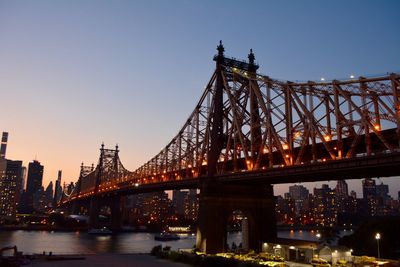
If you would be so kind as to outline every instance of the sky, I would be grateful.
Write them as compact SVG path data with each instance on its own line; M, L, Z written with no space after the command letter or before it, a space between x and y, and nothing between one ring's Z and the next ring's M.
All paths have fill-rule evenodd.
M63 181L77 181L81 161L86 164L97 163L101 142L111 148L119 144L121 160L126 168L133 171L158 153L177 133L193 110L214 70L215 64L212 59L219 40L223 40L226 55L242 59L246 58L252 47L261 73L277 79L296 80L343 79L352 74L358 76L371 76L400 71L399 1L323 1L254 1L211 1L176 0L172 1L105 1L99 0L37 1L0 0L0 131L10 132L6 158L23 161L25 166L35 158L44 165L44 186L56 179L58 170L63 170ZM381 180L389 184L393 197L400 189L400 178L390 178ZM361 180L349 181L350 188L361 192ZM287 185L276 185L275 194L287 192ZM321 181L308 187L321 186Z

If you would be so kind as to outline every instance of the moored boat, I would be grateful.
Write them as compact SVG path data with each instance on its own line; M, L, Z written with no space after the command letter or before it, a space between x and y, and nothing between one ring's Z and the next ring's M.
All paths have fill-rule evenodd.
M165 232L161 232L163 233L160 233L156 235L155 235L154 239L158 241L168 241L179 240L180 238L177 234Z
M112 234L112 231L108 229L105 227L102 228L93 228L89 230L88 229L88 234L90 234L105 235Z

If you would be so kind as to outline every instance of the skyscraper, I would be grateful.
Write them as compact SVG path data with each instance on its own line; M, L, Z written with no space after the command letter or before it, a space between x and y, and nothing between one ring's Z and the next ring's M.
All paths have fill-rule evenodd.
M0 217L4 219L13 220L15 219L18 202L20 198L20 189L22 182L22 161L7 160L1 157L0 162Z
M309 190L305 187L301 185L292 185L294 186L289 186L289 193L292 199L297 200L303 200L307 199L309 194Z
M54 182L50 181L44 192L44 207L45 209L51 207L53 207L54 194L53 193L53 183Z
M367 210L371 216L375 216L377 214L377 210L378 202L377 204L376 185L375 180L374 180L370 178L367 178L362 181L363 194L364 206L366 206Z
M53 204L55 207L60 200L62 195L61 178L62 180L62 170L59 170L58 173L58 177L55 184L55 187L54 192L55 190L54 197L54 202Z
M377 196L376 195L376 185L375 180L374 180L370 178L367 178L362 181L363 194L363 198L366 199Z
M22 175L21 173L22 179L22 184L20 190L22 195L23 192L26 188L26 182L27 172L27 168L24 166L22 166Z
M179 215L184 215L185 207L185 199L187 194L188 196L188 191L173 190L172 202L176 213Z
M345 180L339 180L338 179L337 184L335 189L337 197L342 198L347 198L348 196L348 186Z
M27 185L26 190L28 194L33 194L39 190L42 186L43 170L43 166L41 165L39 161L35 160L34 161L29 163L27 181Z
M35 161L29 163L27 180L26 193L26 197L23 199L27 202L25 203L24 204L25 212L32 212L35 205L34 204L35 201L39 201L41 199L34 199L34 196L39 197L38 191L42 191L43 167L37 160L33 160Z
M315 204L314 202L315 207L316 215L315 213L316 222L322 225L332 225L336 224L337 220L337 212L336 203L335 190L333 190L326 184L322 184L321 188L314 188Z
M8 132L3 132L2 135L0 150L0 158L5 158L6 154L7 143L8 139Z

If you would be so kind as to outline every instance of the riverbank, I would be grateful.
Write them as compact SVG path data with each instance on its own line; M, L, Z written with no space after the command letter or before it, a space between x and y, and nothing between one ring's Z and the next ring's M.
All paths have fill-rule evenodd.
M41 267L51 267L55 266L60 267L71 267L72 264L75 267L90 267L94 266L98 267L110 267L108 266L117 267L137 266L144 267L187 267L191 265L189 265L156 258L148 254L96 254L92 255L85 255L84 258L86 259L76 260L63 260L59 261L37 260L32 261L30 265L26 266Z

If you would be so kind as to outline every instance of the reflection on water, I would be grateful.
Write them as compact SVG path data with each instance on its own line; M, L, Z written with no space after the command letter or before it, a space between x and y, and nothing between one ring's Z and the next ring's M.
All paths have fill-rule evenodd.
M183 237L179 240L167 243L154 240L154 234L148 233L124 233L106 236L102 236L90 235L84 232L58 232L36 231L20 231L12 231L0 232L0 248L9 245L17 245L18 249L28 254L35 253L42 253L43 251L63 254L86 253L84 254L97 253L147 253L155 246L161 244L170 246L174 249L183 248L191 248L195 243L195 237L191 236Z
M150 233L123 233L106 236L102 236L90 235L85 232L70 232L36 231L25 231L20 230L16 231L0 231L0 248L5 246L16 245L19 250L27 254L38 253L42 253L43 251L61 254L73 254L82 253L86 254L97 253L148 253L155 246L161 244L164 246L169 246L173 249L186 248L192 248L195 244L195 236L188 235L182 236L180 240L164 242L154 240L154 234ZM317 241L316 231L278 231L278 237L285 238L312 240ZM228 233L227 241L230 246L234 241L238 246L242 241L242 236L240 232ZM341 232L341 235L346 234L352 234L348 231L346 232Z
M297 239L311 241L316 241L320 240L321 236L321 232L313 230L291 230L289 231L279 231L278 233L278 237L283 238L293 239ZM343 230L338 233L339 238L344 236L347 235L353 234L353 230ZM332 241L335 243L336 240Z

